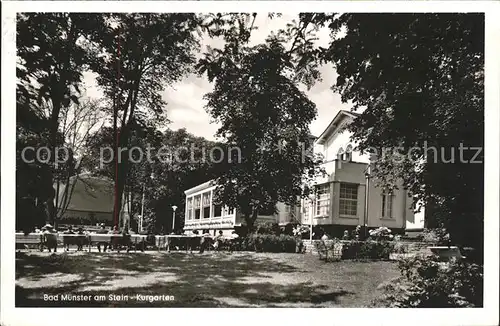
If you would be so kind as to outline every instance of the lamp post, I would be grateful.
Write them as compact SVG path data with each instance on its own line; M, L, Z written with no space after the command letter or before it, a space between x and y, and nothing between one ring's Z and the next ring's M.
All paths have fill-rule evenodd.
M139 218L138 233L142 233L143 231L144 212L145 194L145 183L143 183L142 192L141 209L141 213ZM155 176L154 177L154 173L151 173L149 177L150 177L151 180L154 180Z
M313 225L313 221L314 203L315 196L314 194L310 194L309 196L310 202L309 212L310 226L310 240L312 244Z
M139 219L138 229L138 233L142 233L143 223L144 210L145 192L145 184L143 184L142 191L141 209L141 213Z
M365 172L365 188L366 186L365 193L365 201L364 222L364 237L366 240L368 233L367 235L368 230L367 229L368 225L369 205L369 191L370 183L371 167L369 163Z
M172 207L173 211L172 224L172 231L174 231L175 227L175 214L177 207L178 206L173 205Z

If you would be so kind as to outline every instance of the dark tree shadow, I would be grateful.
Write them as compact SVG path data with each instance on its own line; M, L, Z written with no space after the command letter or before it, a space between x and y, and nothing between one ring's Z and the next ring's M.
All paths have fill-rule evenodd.
M77 307L218 307L259 306L274 307L304 305L337 306L341 297L352 295L353 292L342 289L333 289L328 286L306 281L301 277L297 277L297 282L293 283L276 280L277 273L292 280L305 271L295 266L251 253L223 254L208 254L204 255L181 253L159 254L142 253L104 254L95 253L74 255L60 254L47 256L18 253L16 257L16 280L24 280L16 285L16 307L48 307L52 306ZM88 302L68 301L45 301L43 295L59 295L63 294L84 294L106 296L124 294L129 296L129 300L119 301L100 301L92 300ZM175 295L175 301L159 301L135 300L137 294L148 295ZM32 286L22 286L28 281ZM300 255L293 259L301 259Z

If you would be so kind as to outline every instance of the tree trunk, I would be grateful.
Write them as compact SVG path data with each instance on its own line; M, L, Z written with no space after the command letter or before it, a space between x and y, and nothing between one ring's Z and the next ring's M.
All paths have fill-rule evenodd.
M252 212L249 214L245 214L244 217L247 227L248 231L248 233L252 233L255 229L255 222L257 218L257 211L256 209L252 209Z
M121 148L127 148L128 142L128 126L122 126L121 131L117 136L117 144L115 152L115 184L115 201L114 205L113 214L114 223L120 222L120 215L122 207L124 189L125 189L127 173L128 173L128 150L122 151L120 156L119 153Z

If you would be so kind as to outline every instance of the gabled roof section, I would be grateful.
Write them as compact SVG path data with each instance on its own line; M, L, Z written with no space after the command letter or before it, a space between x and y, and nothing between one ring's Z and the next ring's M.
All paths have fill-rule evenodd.
M188 189L184 191L185 195L189 195L197 192L203 190L210 188L214 186L215 186L215 180L211 180L204 183L198 185L192 188Z
M340 110L327 127L318 138L317 137L316 143L321 145L324 144L327 139L333 134L338 131L342 121L347 118L354 119L360 115L357 113L344 110Z

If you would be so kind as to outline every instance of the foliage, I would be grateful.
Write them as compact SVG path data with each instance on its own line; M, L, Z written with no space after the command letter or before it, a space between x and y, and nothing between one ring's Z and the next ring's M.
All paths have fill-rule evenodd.
M59 127L64 115L72 105L78 104L81 93L82 74L95 60L92 49L102 38L103 19L101 15L95 15L71 13L22 13L17 16L16 36L17 56L16 68L17 86L17 98L18 146L25 144L25 136L34 133L39 136L35 148L44 146L53 151L51 157L43 164L36 163L27 168L39 175L31 180L44 179L38 185L41 194L32 194L28 197L24 194L18 194L23 206L35 207L35 216L41 214L40 219L54 222L60 207L54 207L54 199L56 192L53 187L54 181L60 179L57 175L62 173L54 167L55 147L64 141L64 131ZM67 170L75 167L74 157L71 157L65 169L66 179L73 174ZM27 166L18 161L18 171L24 170ZM28 218L29 214L20 213L20 219ZM21 187L26 183L20 179Z
M209 48L197 66L200 74L207 74L209 81L214 82L214 90L205 96L207 103L206 108L213 119L221 125L217 133L226 143L239 148L239 156L224 161L226 165L217 180L216 198L233 208L238 208L242 213L248 227L252 229L259 212L273 210L278 201L293 205L303 193L304 177L311 177L315 174L317 159L307 153L310 142L309 124L316 116L316 107L299 88L297 82L289 76L294 67L289 61L290 55L278 38L268 38L265 43L254 46L248 45L255 15L235 14L221 22L224 26L212 32L223 37L226 44L223 49ZM219 14L210 18L217 21L223 19Z
M397 187L399 180L403 180L403 185L415 199L415 205L425 203L437 227L443 226L449 231L452 242L482 248L483 238L483 206L484 84L484 14L301 14L300 23L324 26L330 29L334 37L328 48L320 48L303 55L308 59L315 56L325 62L333 63L338 75L333 91L340 93L344 102L352 102L355 110L362 111L360 116L349 126L359 150L367 152L376 150L378 155L371 169L376 182L388 187ZM410 147L419 149L410 152ZM453 157L453 162L447 162Z
M424 229L421 236L422 241L427 242L434 243L438 245L448 245L449 243L449 235L445 228L437 228L435 229Z
M359 240L360 240L360 234L362 229L361 225L357 225L355 229L352 232L352 239Z
M155 128L163 126L166 121L165 111L166 103L162 98L162 93L165 87L183 78L190 70L195 61L194 54L198 49L198 42L195 31L198 27L198 19L194 14L158 13L151 14L125 13L110 14L103 43L104 52L99 55L99 63L94 67L98 75L97 80L98 84L103 90L108 102L109 111L113 127L112 133L113 139L112 143L124 150L122 155L129 156L128 149L133 131L144 128ZM125 159L118 162L115 154L116 171L112 174L117 183L117 195L120 201L126 185L126 178L130 171L130 159ZM121 210L123 205L119 202L116 209Z
M302 238L310 233L310 226L304 225L300 225L299 223L293 230L293 235L297 237Z
M278 236L273 234L251 234L243 239L242 244L242 250L245 251L268 252L272 252L276 253L281 252L295 253L301 245L302 241L292 236L282 234Z
M259 234L270 234L279 236L281 234L281 230L278 224L277 223L273 223L270 222L263 224L257 226L256 233Z
M371 238L376 241L388 240L392 240L394 237L391 230L389 228L385 227L378 227L380 228L370 230L369 232L370 238Z
M353 240L349 241L344 241L342 249L342 259L377 259L388 260L390 254L394 249L394 243L387 241L373 241L369 240L365 241L360 241Z
M128 193L132 194L128 204L133 216L137 217L141 212L142 193L144 189L144 204L145 226L149 230L169 232L172 226L172 205L178 206L176 213L176 229L183 226L185 199L184 190L195 186L204 181L208 181L215 167L204 154L203 150L208 151L216 144L200 137L196 137L182 129L174 131L168 129L161 133L155 128L135 125L130 130L130 136L129 147L140 148L145 156L143 160L139 159L139 151L134 151L131 156L132 160L128 166L125 188ZM87 143L88 157L94 159L86 161L88 169L99 175L111 178L114 174L114 165L110 164L99 165L100 149L112 147L113 137L112 128L102 128L91 137ZM105 159L109 161L110 157L103 155ZM150 156L151 160L147 159L146 155Z
M315 241L314 243L321 260L330 261L338 261L342 259L344 243L335 239L331 240L322 241Z
M444 263L440 262L438 257L425 257L418 256L400 261L399 266L402 277L400 280L385 285L385 299L389 305L396 307L419 307L430 308L459 307L481 307L483 304L483 267L479 265L462 260L456 260L449 263Z

